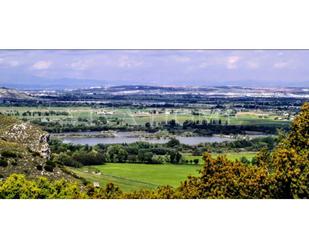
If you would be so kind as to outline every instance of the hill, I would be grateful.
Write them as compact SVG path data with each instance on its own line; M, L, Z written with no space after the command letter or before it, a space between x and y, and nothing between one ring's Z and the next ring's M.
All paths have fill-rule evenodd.
M18 91L17 90L3 87L0 87L0 99L31 99L32 97L22 92Z
M48 144L49 134L43 131L38 127L31 124L22 122L11 117L0 115L0 177L4 178L13 173L22 173L31 178L39 176L45 176L52 179L65 178L69 178L71 177L49 161L50 155L50 149Z

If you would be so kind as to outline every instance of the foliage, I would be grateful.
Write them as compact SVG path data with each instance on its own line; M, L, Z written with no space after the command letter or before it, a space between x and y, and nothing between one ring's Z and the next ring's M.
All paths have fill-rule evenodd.
M108 147L106 154L107 157L110 162L124 162L126 161L128 156L128 152L124 149L122 145L113 145Z
M300 112L293 122L291 132L283 139L272 153L265 148L258 153L255 166L249 166L237 161L233 162L227 160L224 156L213 159L209 153L204 154L205 166L201 171L199 177L189 177L178 189L183 198L309 198L309 192L309 125L309 104L305 103Z
M50 181L45 178L40 178L32 180L27 179L22 175L13 174L0 182L0 198L90 198L175 198L251 198L309 198L309 103L305 103L302 108L300 113L294 120L290 132L282 139L274 150L270 151L266 148L261 150L258 154L254 165L249 165L240 161L230 161L224 156L220 156L213 158L209 152L202 155L206 165L200 170L200 176L189 176L179 187L175 188L168 186L161 186L153 190L143 190L126 193L122 192L118 187L111 183L107 184L106 188L96 187L90 185L82 186L75 182L70 182L66 180L60 180ZM111 158L121 161L126 160L128 155L126 150L120 146L110 146L107 150L107 155Z
M8 161L4 159L0 158L0 165L1 167L5 167L8 166Z
M274 178L276 179L277 185L278 197L291 198L309 198L309 103L305 103L302 108L300 113L294 120L292 126L291 131L285 139L283 139L273 153L272 158L274 170Z
M84 151L77 151L73 153L72 158L76 161L83 165L99 165L104 163L105 162L105 158L104 155L98 152L94 151L88 151L90 152Z

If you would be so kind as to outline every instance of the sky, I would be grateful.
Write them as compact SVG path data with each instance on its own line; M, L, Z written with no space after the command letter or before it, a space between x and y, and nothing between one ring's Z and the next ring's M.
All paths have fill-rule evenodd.
M35 87L39 86L76 87L102 86L110 84L144 84L167 85L227 85L254 86L266 86L270 87L277 86L309 86L309 50L0 50L0 86L15 87Z

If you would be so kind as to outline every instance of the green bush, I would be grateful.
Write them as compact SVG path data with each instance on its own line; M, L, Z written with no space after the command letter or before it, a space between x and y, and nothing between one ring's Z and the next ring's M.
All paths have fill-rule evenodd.
M1 167L5 167L9 165L8 164L7 160L3 159L0 159L0 165Z
M45 164L44 169L49 172L53 172L54 168L54 166L50 165L46 165Z
M1 152L2 157L11 158L16 158L17 156L18 155L14 152L5 150L6 151Z

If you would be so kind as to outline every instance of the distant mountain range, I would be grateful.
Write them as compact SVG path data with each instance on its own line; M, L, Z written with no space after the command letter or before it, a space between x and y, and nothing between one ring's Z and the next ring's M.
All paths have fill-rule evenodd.
M87 79L64 78L58 79L50 79L32 76L31 77L19 77L18 80L12 81L7 77L0 81L0 87L5 87L18 89L39 90L49 89L50 90L73 89L81 88L96 87L106 87L124 85L134 85L167 86L171 86L175 87L180 86L201 87L224 86L256 87L309 87L309 80L305 82L284 82L280 81L272 82L262 82L253 80L231 81L201 82L203 81L185 82L161 82L163 83L155 82L131 82L123 80L121 81L110 81Z
M50 89L48 90L54 89L58 90L65 89L72 89L89 87L96 86L105 86L107 83L103 81L91 80L73 79L67 78L59 79L53 80L55 79L48 79L37 77L30 77L26 78L21 79L23 80L17 81L8 81L10 80L4 81L5 80L0 81L0 87L4 87L11 88L27 90L25 89L34 90L36 89L39 90Z
M165 96L170 95L177 96L189 96L191 95L209 97L224 97L228 98L243 97L266 97L271 98L276 97L309 98L309 88L303 87L279 87L267 88L259 86L253 87L231 86L211 86L207 87L201 86L189 87L191 86L163 86L165 87L154 85L113 85L115 86L103 87L94 87L80 88L60 90L53 90L41 89L29 90L15 89L0 87L0 101L9 100L21 100L32 101L52 99L53 101L57 100L79 100L83 99L94 100L103 100L107 98L112 98L116 96L123 96L140 99L140 96Z

